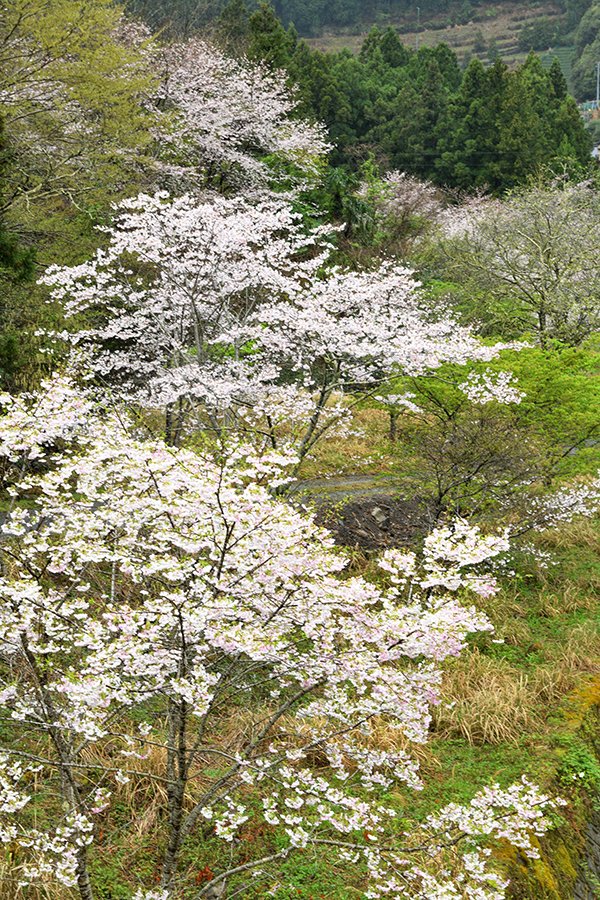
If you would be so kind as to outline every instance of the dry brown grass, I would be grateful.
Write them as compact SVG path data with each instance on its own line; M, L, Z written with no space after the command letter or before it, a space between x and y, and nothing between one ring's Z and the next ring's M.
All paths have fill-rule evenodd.
M433 719L435 731L442 737L462 737L472 744L517 743L524 735L544 727L548 713L586 678L600 673L600 630L592 623L585 623L572 629L565 644L557 646L555 658L528 671L503 659L488 657L476 650L468 653L448 667L444 677L441 704L435 709ZM511 628L513 637L519 632L518 618ZM520 623L525 636L527 629L525 623Z
M380 750L391 752L405 752L418 763L420 770L425 773L437 772L440 766L433 752L428 746L410 741L400 729L394 728L385 718L375 718L370 721L368 732L362 733L357 730L352 733L353 742L365 749ZM311 720L310 724L304 720L291 717L284 717L281 722L281 735L286 745L301 747L309 743L314 732L325 734L331 732L331 723L326 720ZM307 760L312 767L317 768L329 765L326 755L318 747L307 754ZM347 757L345 763L349 771L355 771L355 764ZM342 735L339 742L343 744L348 736Z
M496 594L484 599L477 598L476 603L488 616L495 628L495 637L503 640L508 644L514 646L524 646L530 643L532 639L532 630L527 618L528 610L517 587L507 587Z
M19 867L9 856L10 851L6 850L0 854L0 900L74 900L76 892L49 880L46 884L43 880L35 886L19 887L18 883L19 873Z
M568 546L586 548L600 555L600 531L599 524L597 519L583 517L573 522L556 529L551 529L541 532L537 538L537 543L546 549L562 549Z
M553 663L537 668L532 675L532 686L539 702L543 704L553 704L562 699L579 685L583 678L600 674L600 634L599 629L590 624L575 627L569 636L568 641L560 655Z
M383 409L358 409L353 412L353 421L352 430L357 432L344 439L323 437L315 447L313 454L302 463L301 478L309 478L334 474L359 474L363 473L376 475L385 470L392 464L392 458L389 453L390 445L387 439L389 427L389 416Z
M543 721L536 710L535 693L527 674L503 660L487 658L476 650L455 662L446 672L442 692L442 702L434 709L433 724L434 730L442 737L463 737L470 745L509 743L517 744L524 734L538 729Z
M91 746L82 754L87 765L106 768L105 784L131 811L130 839L135 839L155 832L168 805L166 774L167 770L167 749L159 745L160 737L153 736L154 744L145 745L143 758L124 757L121 751L129 749L123 739L117 738ZM253 739L272 712L268 707L250 709L240 706L219 719L216 733L206 735L206 744L232 755ZM227 759L208 754L205 758L200 757L196 768L192 771L186 794L186 809L191 810L203 792L215 779L206 773L227 765ZM123 785L115 779L116 769L121 770L130 780ZM194 735L190 733L189 746L194 744Z
M101 766L107 770L103 786L108 787L111 792L122 800L128 809L132 811L130 831L132 835L137 838L154 831L158 824L162 811L167 808L167 786L165 781L166 761L167 755L164 747L146 746L144 759L128 758L123 757L120 751L126 749L126 745L118 739L104 744L91 745L83 754L86 764L93 766ZM119 769L125 773L130 780L123 785L115 779L115 769Z

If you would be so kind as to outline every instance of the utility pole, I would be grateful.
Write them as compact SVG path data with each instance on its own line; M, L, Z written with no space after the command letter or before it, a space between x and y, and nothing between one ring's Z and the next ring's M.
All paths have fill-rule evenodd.
M600 107L600 62L597 62L596 67L596 109L598 110Z
M417 31L415 43L415 47L417 51L419 50L420 28L420 14L421 10L419 6L417 6ZM600 66L600 62L598 65Z

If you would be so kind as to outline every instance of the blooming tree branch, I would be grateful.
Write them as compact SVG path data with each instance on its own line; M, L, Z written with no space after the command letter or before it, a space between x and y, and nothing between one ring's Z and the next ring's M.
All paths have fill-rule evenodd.
M276 477L288 460L273 452L269 459L240 444L215 458L139 437L123 412L80 396L60 378L45 387L45 394L12 402L0 424L0 448L12 477L12 495L33 500L27 508L18 502L3 524L0 631L1 694L8 718L1 761L3 802L1 839L20 846L23 884L49 877L77 886L84 900L94 897L88 862L96 817L110 812L112 797L131 780L144 780L144 759L150 747L162 747L168 810L160 896L172 896L185 841L203 827L206 843L224 841L232 846L232 864L216 873L215 883L229 883L248 869L234 851L247 823L259 819L284 845L250 865L256 877L272 879L276 860L326 841L348 864L361 862L369 871L368 897L420 897L438 877L428 863L438 852L458 854L462 884L478 884L485 899L501 897L501 885L478 848L480 837L499 833L526 848L530 832L544 832L553 802L528 785L486 791L468 807L448 807L418 836L394 836L394 812L377 800L376 789L402 782L416 790L422 785L409 745L425 741L441 678L440 663L460 653L470 632L492 630L484 614L461 602L461 595L493 593L496 584L486 568L509 548L506 535L486 536L461 521L429 535L422 553L389 551L381 559L387 587L344 574L346 560L335 549L328 533L262 486L264 478ZM32 764L44 798L60 771L62 803L46 808L56 824L51 835L33 829L27 811L36 801L22 781ZM242 705L250 719L245 736L223 738L222 722ZM401 737L398 749L381 750L372 742L373 727L381 720ZM115 743L113 725L135 710L138 722ZM93 747L103 748L102 765L89 759ZM310 765L316 752L324 759L320 771Z

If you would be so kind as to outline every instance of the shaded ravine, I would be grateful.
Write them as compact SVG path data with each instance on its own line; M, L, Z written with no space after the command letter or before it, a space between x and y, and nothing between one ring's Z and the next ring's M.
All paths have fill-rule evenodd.
M574 891L573 900L599 900L600 896L600 809L594 815L587 829L587 843L583 866ZM600 805L600 796L597 801Z

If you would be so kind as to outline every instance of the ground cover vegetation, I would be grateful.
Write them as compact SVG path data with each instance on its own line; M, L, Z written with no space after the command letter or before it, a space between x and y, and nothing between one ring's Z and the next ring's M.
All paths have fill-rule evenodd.
M600 770L588 729L598 702L600 539L600 410L598 326L598 186L581 123L557 66L547 73L533 56L516 73L474 62L463 73L449 48L408 53L391 31L373 31L358 58L313 53L263 5L250 17L234 2L213 35L186 26L157 35L108 0L10 0L0 26L0 279L2 283L0 462L0 883L6 900L173 900L288 897L563 900L578 876L579 859L564 850L565 834L578 838ZM429 149L402 132L390 109L413 106L435 82L442 98ZM378 131L365 113L380 104Z

